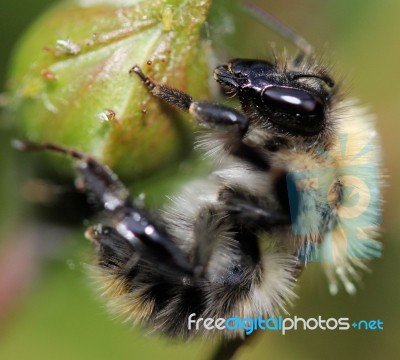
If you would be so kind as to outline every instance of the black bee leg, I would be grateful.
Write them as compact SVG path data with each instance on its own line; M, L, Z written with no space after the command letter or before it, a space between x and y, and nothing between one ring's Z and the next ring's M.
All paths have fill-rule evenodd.
M130 71L136 73L149 89L151 93L173 106L190 113L196 118L200 126L211 128L225 129L231 132L236 132L241 137L246 133L248 126L248 119L241 113L233 109L223 106L202 101L196 101L190 96L178 90L162 84L157 84L144 74L139 66L135 65Z
M269 170L269 163L256 149L243 141L249 125L249 119L239 111L224 106L203 101L196 101L190 96L178 90L162 84L157 84L144 74L140 67L136 65L129 72L137 74L153 95L163 100L173 106L190 113L197 121L199 125L203 127L217 130L220 134L220 140L225 144L224 148L227 153L243 159L264 170Z
M89 227L85 233L86 238L92 242L95 248L97 256L97 263L101 268L113 271L116 274L122 279L132 279L136 276L144 272L151 274L155 277L162 278L166 281L175 278L177 274L179 279L182 274L176 272L175 268L155 260L154 255L144 256L143 251L138 251L137 247L133 246L132 243L122 236L114 227L100 224Z
M187 258L171 239L165 229L160 225L156 221L150 214L146 214L144 210L136 207L130 203L122 207L116 209L110 214L116 230L121 236L132 244L148 262L153 262L158 272L163 272L167 275L175 274L192 276L192 267Z
M206 271L213 252L219 240L228 229L228 224L226 220L226 212L211 205L209 205L200 209L193 224L193 231L195 238L195 243L193 257L193 262L194 274L197 279L202 278Z
M283 213L279 211L261 208L255 204L240 199L236 199L226 204L226 209L229 214L237 221L235 222L248 226L246 227L256 226L261 228L274 226L281 225L286 225L290 224L290 217Z
M51 144L40 144L18 141L13 142L15 148L22 151L40 151L47 150L60 153L78 160L77 165L77 170L81 177L83 184L79 185L81 190L85 189L91 192L95 197L98 203L107 211L115 229L119 234L123 238L127 241L143 256L156 263L167 272L177 272L183 274L191 274L191 267L188 261L182 252L169 237L165 230L148 214L144 210L133 205L128 191L113 172L107 167L91 157L74 150Z
M112 227L100 224L89 227L85 233L86 238L90 240L94 244L98 259L97 260L98 265L103 268L121 272L121 268L128 272L134 271L140 258L139 253L133 248L132 244L119 235L119 233Z
M268 228L272 226L282 225L286 225L290 224L290 213L287 213L281 210L263 207L256 203L254 199L247 198L238 191L230 188L226 188L221 191L219 195L219 199L224 205L224 210L231 216L235 223L241 224L247 227Z
M139 66L135 64L135 66L131 68L130 73L136 73L139 77L148 88L151 93L155 96L163 100L173 106L181 110L189 111L189 108L193 101L192 97L184 93L179 90L172 88L162 84L158 84L145 75Z
M49 151L56 152L74 159L78 161L77 165L77 169L82 178L83 183L77 182L80 191L86 188L94 194L98 203L102 205L107 210L111 211L129 202L129 193L117 177L110 169L93 158L73 149L66 148L61 146L50 143L43 143L41 144L18 140L14 140L12 145L18 150L23 151Z

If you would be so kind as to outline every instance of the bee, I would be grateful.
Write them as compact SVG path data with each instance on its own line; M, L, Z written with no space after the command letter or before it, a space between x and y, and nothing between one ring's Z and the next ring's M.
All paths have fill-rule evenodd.
M81 188L93 195L104 211L104 222L88 228L86 235L93 243L97 256L93 272L111 306L135 324L168 336L186 338L213 333L204 329L188 329L188 317L194 313L197 318L270 317L293 300L296 279L309 261L321 261L326 269L332 294L336 293L341 282L349 293L356 291L354 283L367 260L379 255L380 245L376 240L380 219L380 160L378 136L375 130L373 117L354 100L346 98L325 67L318 63L315 56L303 52L294 58L271 61L255 59L234 59L214 69L214 78L225 93L240 100L240 110L216 103L196 100L184 92L153 81L137 65L130 70L155 98L190 114L202 130L197 137L196 146L213 163L213 170L205 177L191 182L161 210L150 211L137 204L112 170L89 155L51 143L41 144L19 141L14 144L19 150L32 151L47 150L63 154L75 160ZM222 334L227 338L243 335L243 330L226 331Z

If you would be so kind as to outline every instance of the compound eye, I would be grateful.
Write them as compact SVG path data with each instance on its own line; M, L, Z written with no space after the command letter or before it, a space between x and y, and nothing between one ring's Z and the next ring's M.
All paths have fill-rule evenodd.
M282 112L296 115L311 116L319 116L324 114L324 103L322 99L304 90L281 86L275 86L271 85L266 87L261 94L263 103L271 109L275 109Z

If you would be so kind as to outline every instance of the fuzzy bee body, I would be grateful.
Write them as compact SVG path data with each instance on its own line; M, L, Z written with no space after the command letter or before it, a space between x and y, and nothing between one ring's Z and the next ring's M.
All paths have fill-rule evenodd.
M117 312L152 331L186 338L211 332L188 330L188 316L194 313L199 318L215 318L271 316L294 297L293 289L297 275L308 261L324 261L330 281L330 290L336 293L338 277L350 293L354 291L353 278L357 277L357 268L364 267L364 259L376 256L380 245L373 239L379 222L379 151L372 117L350 100L343 100L338 87L323 69L310 58L298 57L291 61L271 63L259 60L236 59L215 69L214 76L223 89L240 99L241 111L207 102L195 101L188 95L164 85L154 83L136 66L132 69L155 96L180 109L190 112L205 131L197 138L197 147L211 159L215 168L208 177L191 183L160 212L151 214L134 204L125 188L108 168L86 155L49 144L23 144L22 148L34 150L48 149L61 152L78 159L78 170L86 186L103 206L109 223L90 227L86 234L95 244L98 264L93 268L103 293ZM226 338L241 335L241 331L225 331Z

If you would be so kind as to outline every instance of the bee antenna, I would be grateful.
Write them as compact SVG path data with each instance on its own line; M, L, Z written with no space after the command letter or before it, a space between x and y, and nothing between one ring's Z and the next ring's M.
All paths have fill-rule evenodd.
M271 14L265 10L252 3L240 3L243 10L264 25L268 27L282 37L292 42L299 50L306 55L310 55L313 51L313 47L302 37L279 20Z

